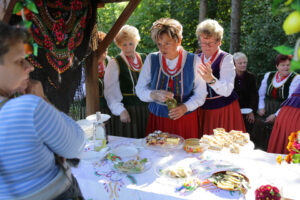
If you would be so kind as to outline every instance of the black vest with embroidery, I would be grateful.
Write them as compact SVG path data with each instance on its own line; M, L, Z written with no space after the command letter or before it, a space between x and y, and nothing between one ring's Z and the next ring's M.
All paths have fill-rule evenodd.
M135 87L137 83L140 71L133 71L123 58L123 57L119 55L115 58L117 65L118 63L119 71L119 76L120 88L123 98L122 102L126 105L130 105L143 104L143 102L139 100L140 99L136 96ZM141 59L143 66L143 63L146 57L146 54L140 53L138 53L138 55Z
M237 93L233 90L231 94L227 97L222 96L218 95L207 83L207 90L208 94L206 98L205 103L200 107L203 109L217 109L226 106L230 104L238 98L238 97ZM229 53L221 52L211 66L211 67L213 71L213 75L218 79L220 78L220 66L223 60L228 54ZM200 56L201 56L201 54L197 55Z
M291 73L291 74L287 79L284 84L277 88L274 87L273 83L273 79L276 78L276 71L272 72L271 71L267 80L267 85L266 98L269 99L276 100L280 102L282 102L288 98L289 92L289 88L294 78L297 74L298 73L292 72ZM274 96L273 91L274 90L276 90L276 96Z

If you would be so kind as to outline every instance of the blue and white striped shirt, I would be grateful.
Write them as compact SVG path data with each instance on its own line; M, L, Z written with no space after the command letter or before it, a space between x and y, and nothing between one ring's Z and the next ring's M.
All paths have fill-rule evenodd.
M25 95L12 99L4 104L0 111L0 199L12 199L33 193L45 186L57 175L59 168L55 163L54 153L66 158L74 158L83 150L84 144L84 134L82 130L71 118L55 109L53 106L47 103L39 97L32 95Z

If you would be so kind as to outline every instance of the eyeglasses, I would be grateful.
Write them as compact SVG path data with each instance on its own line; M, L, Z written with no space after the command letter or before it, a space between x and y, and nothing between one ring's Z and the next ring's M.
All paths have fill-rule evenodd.
M199 46L204 47L208 47L206 46L211 47L212 47L212 46L217 44L218 42L219 41L213 42L208 42L210 43L204 42L200 42L199 40Z

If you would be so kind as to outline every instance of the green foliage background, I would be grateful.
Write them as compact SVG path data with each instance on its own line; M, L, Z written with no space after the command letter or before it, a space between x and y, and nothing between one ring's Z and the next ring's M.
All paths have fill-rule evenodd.
M283 22L287 14L272 15L272 0L266 0L262 1L256 0L242 0L240 51L244 52L248 57L248 69L257 74L260 79L265 72L275 69L274 59L277 54L273 47L281 45L293 46L297 35L290 36L286 36L282 28ZM195 31L199 20L199 0L142 0L137 8L129 19L127 24L135 26L140 30L141 40L136 51L148 53L158 51L150 36L150 29L154 21L162 17L169 17L177 19L183 26L183 37L182 46L187 50L194 53L198 47ZM208 18L216 19L224 28L224 37L221 48L226 51L229 51L230 43L231 0L208 0ZM115 3L111 4L106 4L104 8L98 9L98 29L107 33L119 16L122 11L126 7L127 3ZM113 43L109 49L109 55L114 56L118 54L120 50Z

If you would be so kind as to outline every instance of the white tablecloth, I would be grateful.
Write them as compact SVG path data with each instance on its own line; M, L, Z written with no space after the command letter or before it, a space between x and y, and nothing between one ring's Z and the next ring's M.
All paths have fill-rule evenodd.
M213 200L224 199L255 199L254 194L255 189L262 185L270 184L278 187L282 192L284 197L294 199L300 199L299 191L300 187L300 165L289 165L284 163L280 166L276 161L277 155L268 153L258 150L243 151L239 154L234 154L224 151L220 152L208 151L202 154L194 154L186 153L183 149L173 151L169 153L149 150L141 145L142 140L110 136L108 146L114 148L120 145L128 144L136 146L140 151L140 158L149 158L152 163L152 167L144 173L126 176L127 175L116 172L113 168L112 162L108 160L82 160L77 168L72 168L72 171L78 182L85 199L90 200L154 200L197 199ZM190 166L195 164L211 162L216 162L227 161L242 169L242 173L246 175L250 180L251 189L244 196L238 192L231 192L219 189L215 187L201 188L189 193L184 193L176 192L176 188L180 186L180 182L174 181L161 176L157 172L158 166L166 166L178 162L182 162ZM208 173L218 170L215 165L208 167ZM208 175L203 173L203 178Z

